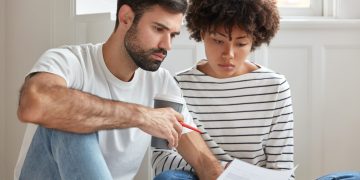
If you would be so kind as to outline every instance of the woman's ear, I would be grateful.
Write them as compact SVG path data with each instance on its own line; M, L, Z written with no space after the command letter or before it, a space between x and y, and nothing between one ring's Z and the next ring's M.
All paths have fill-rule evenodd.
M202 42L204 39L205 33L203 32L205 31L200 31L200 35Z
M131 7L125 4L126 5L121 6L119 10L118 16L119 22L119 24L130 25L129 27L130 27L133 21L134 15L134 13Z

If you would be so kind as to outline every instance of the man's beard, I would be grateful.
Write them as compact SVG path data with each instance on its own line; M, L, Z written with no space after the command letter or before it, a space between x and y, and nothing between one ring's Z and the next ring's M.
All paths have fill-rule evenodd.
M139 67L144 70L151 71L157 71L160 66L162 62L151 58L150 56L154 53L161 53L165 55L166 57L167 53L168 52L164 49L154 48L148 50L144 50L141 46L141 42L142 41L137 38L137 25L133 24L128 31L125 36L125 40L124 45L127 52L135 64Z

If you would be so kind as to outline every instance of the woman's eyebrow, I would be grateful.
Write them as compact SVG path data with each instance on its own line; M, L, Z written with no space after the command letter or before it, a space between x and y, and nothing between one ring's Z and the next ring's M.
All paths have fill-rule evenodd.
M228 35L225 34L220 32L215 32L215 31L211 33L215 35L218 34L226 38L229 38ZM243 36L239 36L234 39L242 39L247 37L247 35L241 35Z

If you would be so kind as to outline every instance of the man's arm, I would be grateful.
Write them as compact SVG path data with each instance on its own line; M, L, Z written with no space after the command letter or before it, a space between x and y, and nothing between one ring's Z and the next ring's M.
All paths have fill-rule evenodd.
M223 172L223 168L220 163L212 153L207 146L199 133L195 132L190 132L182 135L180 140L177 149L179 153L195 170L200 179L201 180L214 180Z
M88 133L100 130L109 129L137 127L150 134L168 140L170 145L176 147L182 128L178 121L182 121L182 115L169 108L164 108L156 109L150 108L140 105L110 100L105 99L77 90L67 88L65 80L59 76L49 73L45 73L41 72L28 76L21 90L18 111L18 116L21 121L38 124L48 128L52 128L70 132L81 133Z

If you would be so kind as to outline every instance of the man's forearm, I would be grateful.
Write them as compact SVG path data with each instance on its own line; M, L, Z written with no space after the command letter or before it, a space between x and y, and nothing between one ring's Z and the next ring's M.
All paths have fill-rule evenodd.
M107 100L90 94L75 90L69 89L62 89L57 93L52 93L53 99L49 102L43 103L43 109L45 110L43 114L44 124L45 127L61 129L67 131L72 131L82 133L92 132L104 129L127 128L136 126L135 122L132 118L137 113L133 113L138 108L137 105L114 101L112 100ZM60 97L63 93L64 97Z
M135 114L138 114L144 107L138 105L108 100L86 93L59 85L51 82L47 85L34 83L30 81L25 83L21 93L18 112L19 118L24 121L39 124L45 127L57 129L71 132L82 133L87 133L96 131L102 129L108 129L134 127L137 123ZM41 77L36 78L41 79Z
M223 169L219 162L209 149L200 135L196 132L191 132L186 134L182 135L177 149L182 156L195 170L200 179L201 180L210 180L215 179L222 173Z

